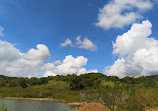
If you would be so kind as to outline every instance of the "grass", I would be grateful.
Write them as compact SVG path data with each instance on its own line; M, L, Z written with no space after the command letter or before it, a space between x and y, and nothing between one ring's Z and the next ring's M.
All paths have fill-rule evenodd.
M3 104L1 106L1 111L7 111L7 107Z

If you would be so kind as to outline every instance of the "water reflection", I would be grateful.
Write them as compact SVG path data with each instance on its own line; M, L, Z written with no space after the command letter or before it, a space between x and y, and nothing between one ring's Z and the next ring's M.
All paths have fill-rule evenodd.
M8 111L76 111L76 110L80 108L77 106L72 106L61 103L49 101L45 101L29 100L25 100L9 99L0 99L0 104L2 104L4 103L5 106L7 106ZM0 106L1 108L1 105Z

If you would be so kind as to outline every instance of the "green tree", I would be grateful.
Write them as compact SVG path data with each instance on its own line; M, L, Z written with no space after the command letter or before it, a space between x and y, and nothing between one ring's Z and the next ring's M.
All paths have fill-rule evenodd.
M26 88L28 86L27 82L27 78L26 78L20 77L22 78L18 78L17 81L17 86L24 88Z
M77 76L73 78L69 84L70 84L70 89L75 90L80 90L84 88L84 84L83 86L82 82L81 78L80 78Z

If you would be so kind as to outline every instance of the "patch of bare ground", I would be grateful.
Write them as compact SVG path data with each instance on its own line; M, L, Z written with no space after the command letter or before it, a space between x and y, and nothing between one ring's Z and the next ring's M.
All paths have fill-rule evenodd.
M112 111L110 109L101 104L97 103L90 103L84 106L79 110L77 111Z
M25 98L13 97L2 97L2 99L16 99L29 100L34 100L47 101L56 101L54 99L50 98Z
M76 102L72 103L67 103L65 104L76 106L81 106L85 104L86 103L81 103Z
M146 108L145 111L158 111L158 108Z

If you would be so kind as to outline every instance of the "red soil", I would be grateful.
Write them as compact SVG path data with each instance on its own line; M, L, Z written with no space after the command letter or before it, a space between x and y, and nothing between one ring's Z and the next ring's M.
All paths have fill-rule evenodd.
M101 104L95 103L90 103L84 106L84 107L77 111L112 111L110 109Z

